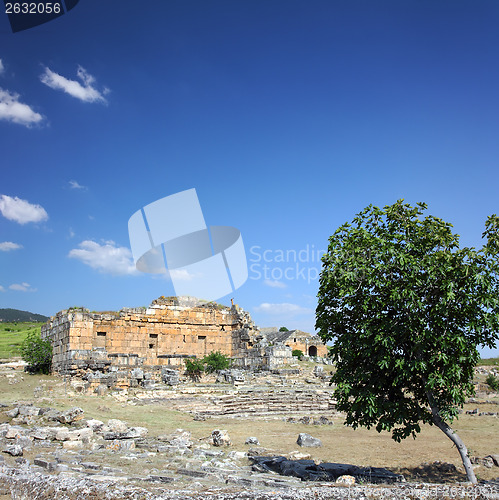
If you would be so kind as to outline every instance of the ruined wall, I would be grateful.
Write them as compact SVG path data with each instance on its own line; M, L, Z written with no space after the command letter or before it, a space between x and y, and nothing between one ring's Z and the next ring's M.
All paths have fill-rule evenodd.
M289 333L289 337L284 341L285 345L290 347L293 350L301 350L306 355L316 357L327 357L327 347L322 342L320 338L299 330L294 330Z
M74 308L59 312L42 327L42 338L51 340L53 347L53 371L79 377L87 381L88 389L96 389L100 386L114 387L147 386L157 382L172 384L178 379L178 370L183 370L186 358L193 357L201 358L212 352L219 351L232 359L234 367L269 370L294 362L290 351L296 348L308 354L311 346L317 345L315 356L326 356L327 350L320 340L300 331L289 332L289 337L279 331L279 338L261 333L247 312L235 305L228 307L213 303L199 305L186 298L162 297L153 302L148 308L125 308L118 312L104 313L92 313L82 308Z
M123 309L117 313L92 313L84 309L72 309L59 312L42 327L42 338L51 339L53 346L53 369L57 372L81 376L89 370L95 371L128 370L138 367L180 366L187 357L202 357L216 350L240 362L257 342L258 330L248 314L237 306L227 307L216 304L196 306L179 305L178 298L163 298L154 301L149 308ZM255 351L255 360L261 353Z

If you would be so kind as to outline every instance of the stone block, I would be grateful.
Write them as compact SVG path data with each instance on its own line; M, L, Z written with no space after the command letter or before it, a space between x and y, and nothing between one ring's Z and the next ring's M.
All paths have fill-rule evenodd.
M213 445L218 447L223 446L229 446L231 445L231 441L227 430L221 430L215 429L217 430L212 431L212 436L211 434Z
M297 444L300 446L305 447L322 447L322 443L319 438L315 438L309 434L305 433L300 433L297 440Z
M110 432L125 433L128 429L128 427L126 423L118 419L110 419L109 421L108 419L107 428L108 426Z
M72 451L84 449L83 448L85 444L81 441L64 441L63 444L63 448L66 450L74 450Z
M18 457L23 455L23 449L20 445L16 445L12 444L14 445L8 445L4 447L2 451L11 455L11 456Z

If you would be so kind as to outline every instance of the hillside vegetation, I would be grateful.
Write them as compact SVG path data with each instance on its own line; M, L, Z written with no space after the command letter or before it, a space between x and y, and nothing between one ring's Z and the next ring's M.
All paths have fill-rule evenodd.
M45 322L49 319L46 316L26 311L8 308L0 309L0 322Z

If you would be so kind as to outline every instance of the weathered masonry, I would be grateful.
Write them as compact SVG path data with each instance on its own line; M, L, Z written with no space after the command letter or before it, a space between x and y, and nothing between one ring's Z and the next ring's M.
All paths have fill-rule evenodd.
M50 339L53 346L53 370L59 373L89 377L89 372L97 372L99 376L114 371L113 385L123 379L118 385L126 386L133 370L138 368L149 373L153 381L161 378L162 368L179 368L187 357L202 357L217 350L233 359L235 365L241 367L269 369L292 362L291 348L274 338L270 339L258 329L247 312L235 305L228 307L213 303L201 305L191 305L188 299L160 297L147 308L127 308L115 313L92 313L82 308L75 308L59 312L42 327L42 338ZM319 356L325 356L326 348L318 338L307 335L309 340L307 345L317 347L313 352Z

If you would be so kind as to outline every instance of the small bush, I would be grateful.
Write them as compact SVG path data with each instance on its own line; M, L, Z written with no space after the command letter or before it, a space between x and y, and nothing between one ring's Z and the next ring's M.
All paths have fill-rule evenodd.
M296 349L295 348L292 352L292 356L298 357L298 359L300 359L302 358L304 354L303 351Z
M29 332L21 346L22 359L28 363L28 371L32 373L41 373L46 374L50 373L52 360L52 346L50 340L42 340L38 332Z
M206 365L206 372L211 373L215 372L219 370L227 369L230 365L230 359L219 351L211 353L203 358L203 361Z
M199 380L202 374L205 370L204 364L201 359L194 358L192 359L188 359L185 361L186 371L189 376L194 380Z
M486 383L491 389L495 391L499 391L499 378L494 376L493 374L489 374L486 379Z
M281 326L283 327L280 327L279 332L287 332L289 331L285 326Z

